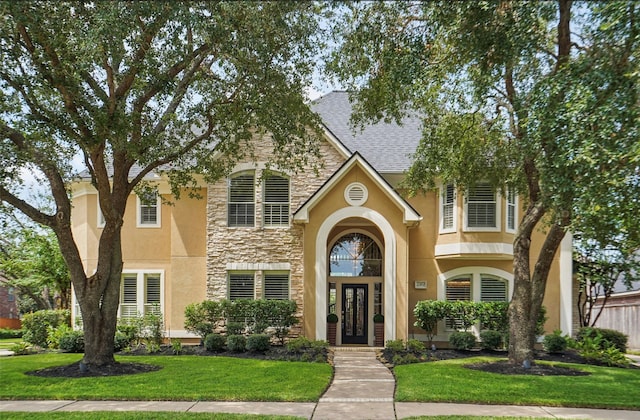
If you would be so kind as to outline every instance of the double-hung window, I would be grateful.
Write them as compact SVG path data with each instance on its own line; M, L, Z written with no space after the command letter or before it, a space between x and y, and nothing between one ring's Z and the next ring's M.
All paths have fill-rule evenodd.
M121 296L119 314L119 318L133 318L142 315L151 313L158 315L162 315L162 273L158 272L140 272L122 273Z
M228 227L253 227L255 224L255 181L253 173L244 173L231 177L229 181L228 196Z
M278 175L271 175L265 178L264 183L263 210L263 218L264 226L288 226L289 222L289 179Z
M489 183L478 183L468 188L466 199L466 207L465 228L468 230L487 230L491 231L499 229L498 220L499 216L497 202L497 194L494 188Z
M156 193L149 193L137 197L138 213L137 223L138 227L160 227L160 196Z
M447 301L470 301L472 296L471 293L471 277L464 277L448 280L445 284L445 296ZM460 319L452 318L446 318L446 328L453 330L457 330L462 328L462 322Z
M456 232L456 205L455 198L456 200L455 188L453 184L448 184L443 186L442 185L440 197L441 203L440 228L440 233Z

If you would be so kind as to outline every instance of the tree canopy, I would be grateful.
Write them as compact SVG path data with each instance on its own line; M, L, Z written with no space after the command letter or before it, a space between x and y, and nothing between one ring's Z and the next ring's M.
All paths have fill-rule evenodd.
M85 363L96 366L113 362L113 346L122 264L120 233L127 198L133 191L154 187L143 181L152 172L165 174L176 197L183 186L196 186L193 174L200 173L209 181L224 175L242 157L253 157L251 138L268 133L274 152L270 165L294 171L317 158L318 120L305 103L304 89L311 84L316 52L322 45L317 18L319 9L315 3L288 1L258 2L27 2L1 1L0 6L0 93L0 199L39 223L51 227L57 236L81 308L85 332ZM87 277L71 229L71 204L68 188L77 175L71 160L78 160L97 191L105 225L99 240L98 262L95 273ZM55 209L50 213L19 196L18 189L24 170L36 174L54 199Z
M576 2L565 0L546 2L494 0L481 2L393 2L349 3L344 19L336 25L338 47L328 68L356 92L359 122L381 118L398 119L408 111L417 109L424 114L424 135L408 177L408 186L415 192L434 187L437 181L452 182L463 188L480 179L490 181L497 188L512 187L525 203L514 244L514 295L511 307L510 361L520 363L532 359L536 316L541 304L552 259L567 231L572 231L607 242L620 235L637 235L640 190L639 21L636 1ZM540 255L530 255L532 231L543 227L545 238Z

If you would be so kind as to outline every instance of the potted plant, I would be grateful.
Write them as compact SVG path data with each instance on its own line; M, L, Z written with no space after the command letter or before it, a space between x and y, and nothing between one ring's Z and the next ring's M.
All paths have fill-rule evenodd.
M338 321L338 317L336 313L331 313L327 315L327 340L330 346L335 346L336 344L337 325Z
M384 316L381 314L375 314L373 318L374 326L374 345L377 347L384 347Z

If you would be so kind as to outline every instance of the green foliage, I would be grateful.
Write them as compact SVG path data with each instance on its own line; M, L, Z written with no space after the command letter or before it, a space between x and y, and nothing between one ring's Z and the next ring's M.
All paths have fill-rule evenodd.
M43 348L47 348L48 328L50 327L55 328L62 324L70 325L70 311L66 310L44 310L24 315L22 319L22 326L24 331L23 336L23 340L31 344Z
M629 365L630 361L626 357L624 353L612 343L604 338L600 333L596 331L595 335L591 334L585 335L575 342L575 346L579 354L591 363L597 363L612 366L625 367Z
M47 330L48 332L47 341L49 349L58 349L61 337L74 330L67 324L61 324L56 327L48 326Z
M397 352L405 350L406 348L404 341L401 339L397 339L395 340L387 340L386 344L385 345L385 349L395 352Z
M482 302L478 309L478 319L481 325L481 329L491 330L506 334L509 330L508 307L508 302Z
M333 313L329 313L327 316L327 322L330 323L337 323L339 320L337 314Z
M503 340L504 334L500 332L492 330L484 330L480 332L480 340L481 340L480 344L482 349L491 350L495 350L503 347Z
M229 351L239 353L246 351L247 340L245 336L241 335L228 335L227 338L227 347Z
M472 301L456 301L450 302L448 317L455 319L456 323L460 325L464 331L468 331L478 319L479 308L482 304Z
M406 348L408 352L417 353L421 353L425 352L426 348L423 342L420 341L416 339L409 339L406 344Z
M233 335L242 335L245 331L245 324L241 322L228 322L226 325L226 333L228 336Z
M609 344L618 349L622 354L626 353L627 349L628 336L616 330L589 327L579 328L576 339L579 342L583 341L588 338L592 338L595 339L598 335L602 339L597 341L601 344L601 350L610 347Z
M139 329L137 323L130 321L127 319L121 319L118 324L116 328L116 337L120 337L118 341L122 343L122 346L118 345L121 350L131 345L136 342L140 339Z
M198 303L190 303L185 309L185 329L198 335L203 338L212 333L218 328L219 328L224 319L222 306L219 302L208 300Z
M374 315L373 320L374 323L384 323L384 315L383 315L379 313Z
M446 317L449 312L449 302L437 300L418 301L414 309L414 315L416 318L414 325L426 331L430 344L436 331L437 323Z
M303 336L288 341L286 347L289 354L295 359L299 359L300 361L322 363L326 363L326 357L329 345L327 341L321 340L311 340Z
M70 304L70 274L60 251L54 232L47 228L26 226L22 223L4 223L0 225L0 240L3 252L0 252L0 271L5 279L4 284L16 289L18 297L17 301L19 309L23 314L34 311L55 308L68 308Z
M455 350L469 350L473 348L476 343L476 338L474 334L470 332L464 331L457 331L450 334L449 338L449 342Z
M131 346L132 340L128 335L120 331L116 331L114 338L114 352L118 352L126 349Z
M252 334L247 337L246 346L247 350L251 352L261 352L263 353L269 350L270 346L270 337L265 334Z
M23 341L23 342L16 343L12 345L9 349L11 351L16 355L26 355L30 353L31 349L28 343Z
M552 334L546 335L543 340L543 349L549 353L561 353L566 350L568 345L568 341L566 337L561 334L563 333L559 330L555 330Z
M204 346L207 351L214 352L220 352L224 350L226 343L226 339L223 335L216 333L210 333L205 337L204 342Z
M182 354L183 350L182 342L179 338L178 338L171 339L171 343L172 351L174 355L178 355Z
M84 353L84 335L83 331L79 330L73 330L67 332L61 336L59 342L59 349L65 352L76 353Z
M0 328L0 339L17 338L21 338L23 334L23 330L21 329L17 329Z

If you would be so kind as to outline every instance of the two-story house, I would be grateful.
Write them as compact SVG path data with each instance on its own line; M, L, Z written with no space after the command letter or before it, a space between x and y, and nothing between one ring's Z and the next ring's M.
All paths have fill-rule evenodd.
M513 193L503 196L481 181L464 192L445 184L428 194L407 198L397 188L409 166L422 133L420 119L407 118L402 125L379 123L354 131L348 123L352 110L346 92L333 92L315 101L311 106L321 117L325 128L321 146L323 165L317 175L310 170L296 175L269 171L263 178L264 163L271 148L266 138L257 139L257 162L239 163L227 178L200 188L205 199L180 198L173 206L163 205L159 198L130 196L123 232L124 272L122 282L120 317L125 317L157 308L162 312L168 337L194 337L184 330L184 309L189 303L222 298L294 299L298 303L301 322L296 332L313 339L326 339L328 312L336 313L340 320L337 344L374 345L373 315L384 314L385 339L425 338L424 332L413 326L413 309L418 301L428 299L509 300L513 289L513 240L518 224L521 203ZM571 238L566 238L554 261L544 301L548 318L546 330L562 329L566 333L571 333L572 305ZM74 230L88 273L95 268L101 221L96 192L86 180L74 185ZM165 178L154 174L148 180L158 184L160 194L170 194ZM447 341L447 326L440 325L436 341ZM540 246L542 236L534 237L533 252Z

